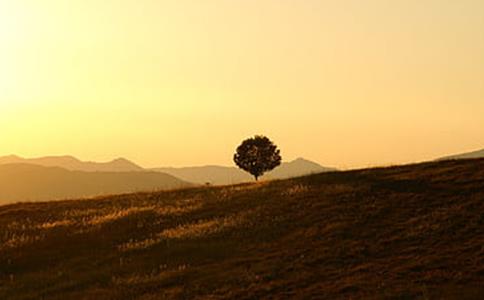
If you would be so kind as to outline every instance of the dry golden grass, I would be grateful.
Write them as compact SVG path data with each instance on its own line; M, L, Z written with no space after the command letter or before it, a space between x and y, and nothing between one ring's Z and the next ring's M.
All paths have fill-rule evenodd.
M96 199L0 206L0 299L259 299L263 298L330 299L481 299L484 293L484 159L433 163L408 166L323 174L289 180L221 187L208 187L165 192L109 196Z

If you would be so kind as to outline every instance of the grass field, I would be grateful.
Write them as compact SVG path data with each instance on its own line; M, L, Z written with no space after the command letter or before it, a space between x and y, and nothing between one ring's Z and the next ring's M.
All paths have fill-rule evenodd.
M96 199L0 206L0 299L338 299L484 299L484 160L449 161L387 168L328 173L293 179L233 186L195 188L166 192L112 196Z

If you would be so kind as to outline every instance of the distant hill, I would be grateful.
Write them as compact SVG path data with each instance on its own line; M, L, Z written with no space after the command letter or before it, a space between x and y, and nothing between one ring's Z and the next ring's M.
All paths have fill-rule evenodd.
M251 175L235 167L207 166L202 167L145 169L128 160L121 158L105 163L83 161L71 156L50 156L30 159L12 155L0 157L0 204L21 201L37 201L69 198L90 197L99 195L178 188L196 184L226 185L254 181ZM291 162L284 163L273 171L265 175L262 179L282 179L334 170L304 159L298 159Z
M293 161L284 163L279 167L268 173L264 178L271 179L284 179L312 174L320 173L324 172L335 171L336 169L332 168L324 167L316 163L302 158L299 158Z
M85 162L71 156L52 156L28 159L13 155L9 156L0 157L0 165L5 164L20 163L27 164L31 164L48 167L60 167L65 169L74 171L97 172L127 172L144 171L143 168L130 161L123 158L119 158L109 162L100 163L98 162Z
M99 199L20 204L0 206L0 299L241 299L482 299L484 294L484 200L484 159L437 162L406 166L328 173L280 181L104 197Z
M72 171L57 167L45 167L37 165L27 164L6 164L0 166L0 204L10 203L20 201L40 201L72 198L89 197L110 194L115 194L142 191L152 191L185 187L190 186L190 184L167 174L156 172L92 172Z
M466 153L449 156L438 159L440 160L446 160L465 159L480 158L484 158L484 149L476 151Z
M235 167L211 166L203 166L201 167L169 168L156 168L151 170L170 174L186 181L201 184L209 183L215 185L221 185L234 184L253 181L253 177L251 175L244 171ZM300 158L290 162L282 163L279 167L263 176L262 179L283 179L300 176L331 171L334 171L335 169L324 167L316 163Z
M166 168L158 168L152 169L152 171L161 172L174 176L183 180L199 184L209 183L215 185L220 185L233 184L251 181L251 178L249 174L236 168L220 166L203 166L199 167Z

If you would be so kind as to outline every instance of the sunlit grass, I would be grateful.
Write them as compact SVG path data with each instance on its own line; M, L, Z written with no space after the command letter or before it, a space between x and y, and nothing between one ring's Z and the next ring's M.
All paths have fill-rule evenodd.
M151 237L140 241L132 240L117 247L121 251L127 251L145 249L171 239L194 239L216 234L229 229L242 225L247 218L247 214L237 214L229 217L201 220L191 223L183 224L173 228L166 229L159 233L151 236Z
M36 234L35 234L14 233L10 234L5 234L4 237L8 235L8 238L4 238L0 246L0 250L3 250L15 248L32 244L40 240L44 237L44 235Z
M42 240L51 233L50 231L63 228L68 229L71 234L83 234L98 229L104 225L125 219L139 214L150 213L160 218L167 217L174 217L200 209L203 203L197 198L188 198L186 199L178 199L174 202L168 204L164 201L148 201L145 199L142 201L126 203L100 203L98 208L82 208L67 209L60 212L52 212L42 219L35 220L28 218L21 220L14 220L6 224L0 231L0 250L12 249L29 245Z

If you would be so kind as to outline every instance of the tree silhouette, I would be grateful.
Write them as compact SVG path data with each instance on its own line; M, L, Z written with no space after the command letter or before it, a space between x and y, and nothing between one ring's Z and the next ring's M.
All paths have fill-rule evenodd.
M270 139L264 136L258 135L256 136L245 140L236 150L234 157L234 162L238 167L254 176L256 181L266 172L272 170L281 164L281 157L280 152Z

